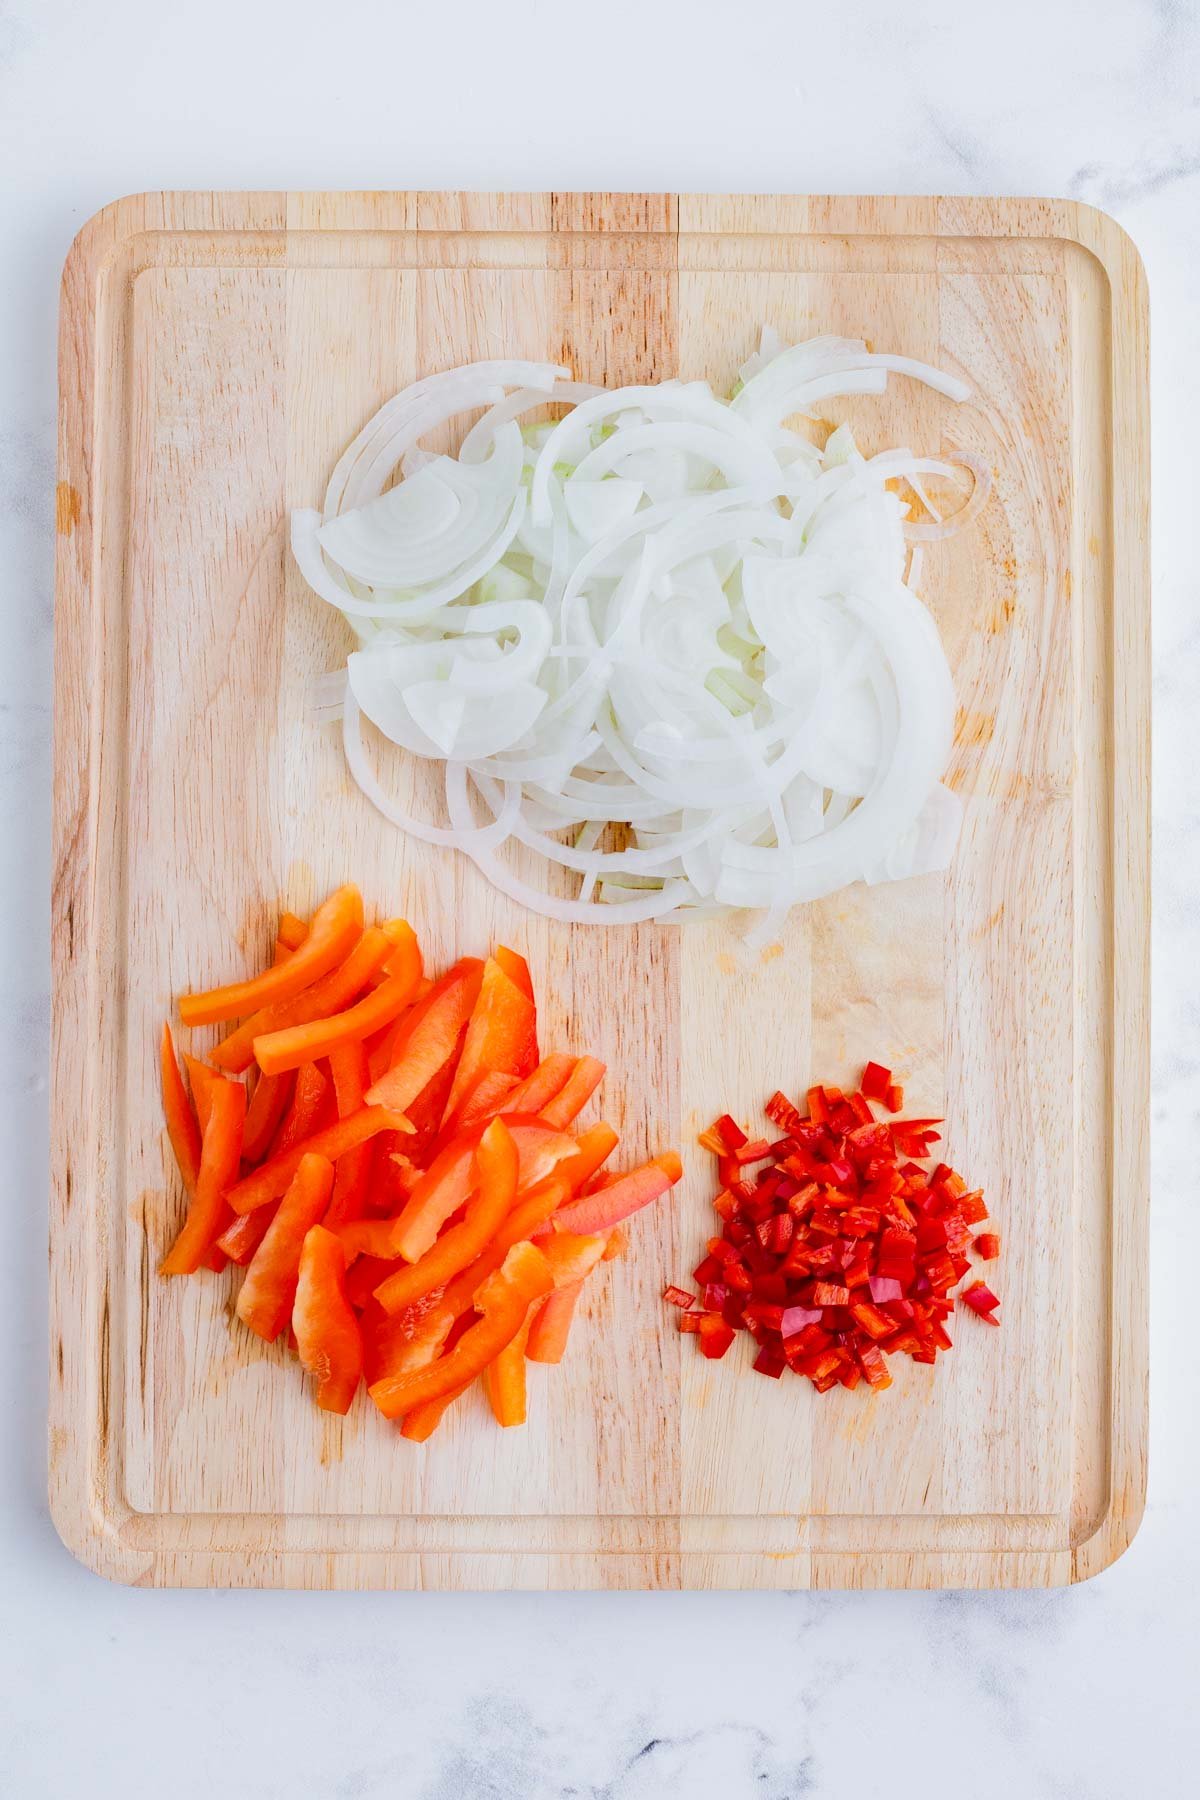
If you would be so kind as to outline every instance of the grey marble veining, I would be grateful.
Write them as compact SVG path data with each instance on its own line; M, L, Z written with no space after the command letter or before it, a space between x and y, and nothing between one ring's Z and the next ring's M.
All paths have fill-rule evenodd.
M1200 261L1200 19L1194 0L1013 0L1004 9L946 0L816 7L802 0L690 5L611 0L606 8L467 0L441 8L221 0L165 7L157 0L0 0L0 1144L6 1253L0 1259L0 1619L0 1793L18 1800L230 1794L236 1800L764 1800L914 1800L944 1785L972 1800L1183 1800L1196 1792L1200 1443L1194 1327L1198 1224L1200 826L1197 432L1200 380L1195 297ZM1152 1456L1150 1508L1139 1540L1116 1568L1075 1592L986 1595L357 1596L145 1593L106 1587L66 1558L45 1515L43 1472L49 714L56 279L71 234L106 199L150 186L474 186L1067 193L1111 210L1139 242L1150 274L1154 340L1156 835Z

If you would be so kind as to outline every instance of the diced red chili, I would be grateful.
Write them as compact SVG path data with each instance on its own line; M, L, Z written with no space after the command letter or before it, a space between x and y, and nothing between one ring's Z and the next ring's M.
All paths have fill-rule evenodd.
M754 1368L777 1379L786 1365L809 1378L820 1393L836 1385L884 1387L892 1380L881 1350L929 1364L952 1343L945 1322L954 1309L952 1290L968 1271L968 1255L991 1261L1000 1249L995 1232L971 1233L988 1214L982 1198L945 1163L924 1168L940 1119L875 1120L871 1100L899 1112L904 1096L884 1065L870 1064L852 1093L829 1084L809 1089L807 1120L780 1089L767 1101L766 1116L786 1134L775 1141L751 1137L726 1113L701 1139L717 1156L721 1188L713 1205L723 1227L695 1272L705 1311L685 1288L667 1289L667 1299L681 1308L680 1329L700 1336L707 1357L723 1357L738 1330L750 1332L758 1348ZM999 1303L990 1288L976 1281L961 1297L990 1324Z
M685 1309L694 1306L694 1296L687 1290L679 1286L671 1285L665 1289L663 1298L668 1303Z

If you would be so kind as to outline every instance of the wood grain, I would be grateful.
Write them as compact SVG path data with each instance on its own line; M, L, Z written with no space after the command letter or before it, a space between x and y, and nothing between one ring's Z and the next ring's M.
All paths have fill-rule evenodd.
M57 583L50 1491L69 1548L106 1576L156 1585L765 1587L1046 1585L1086 1577L1114 1560L1136 1530L1145 1488L1148 682L1146 296L1136 252L1110 219L1070 203L912 199L440 194L145 195L108 207L80 233L63 278ZM994 468L995 493L975 532L931 550L923 583L955 668L961 719L949 778L967 803L965 836L949 876L848 893L796 914L775 946L748 963L729 928L564 929L524 915L463 864L391 833L346 782L336 738L307 720L311 679L345 657L343 625L311 598L285 552L287 509L316 500L340 447L385 397L422 372L481 355L559 356L597 382L700 376L726 387L764 318L787 335L845 331L963 372L976 392L960 409L910 382L845 408L865 443L971 448ZM562 1368L533 1371L530 1427L504 1434L466 1404L427 1448L404 1444L363 1404L343 1422L317 1416L283 1354L227 1329L228 1276L164 1283L153 1273L182 1203L161 1132L153 1049L173 993L263 955L280 904L302 909L347 875L386 911L408 911L438 962L507 937L530 954L549 1043L596 1051L614 1067L603 1104L634 1154L669 1138L682 1144L688 1173L677 1203L638 1223L635 1256L612 1267ZM912 1366L876 1398L749 1378L742 1344L718 1367L687 1354L657 1295L695 1262L712 1214L695 1129L727 1105L751 1117L771 1088L850 1076L867 1053L897 1064L920 1111L947 1111L950 1155L987 1189L1004 1243L1002 1335L959 1321L955 1353L934 1373ZM387 775L419 805L429 777L400 757Z

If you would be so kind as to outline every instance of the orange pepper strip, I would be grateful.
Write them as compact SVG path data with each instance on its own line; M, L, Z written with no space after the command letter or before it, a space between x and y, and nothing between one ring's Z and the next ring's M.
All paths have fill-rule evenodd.
M530 997L511 979L498 961L491 957L484 965L478 996L468 1022L464 1044L442 1119L444 1125L457 1111L481 1076L489 1071L517 1076L531 1065L536 1033L536 1009Z
M246 1095L243 1084L224 1081L213 1091L209 1127L203 1138L195 1191L184 1224L160 1269L166 1275L192 1273L199 1267L222 1227L227 1198L236 1180L241 1151Z
M580 1234L564 1231L554 1233L540 1241L539 1246L550 1267L556 1289L563 1288L585 1279L603 1258L608 1238L599 1234Z
M213 990L185 995L180 1002L180 1017L190 1026L215 1023L251 1012L267 1004L293 998L345 959L362 931L363 916L361 896L357 888L348 885L340 889L317 910L305 940L286 963L270 968L256 977Z
M601 1232L609 1229L656 1199L679 1181L682 1171L678 1156L673 1152L665 1152L660 1156L619 1178L609 1186L569 1202L557 1215L557 1223L565 1229L578 1232Z
M602 1121L579 1134L575 1153L558 1166L557 1173L569 1182L573 1193L578 1193L596 1173L619 1143L618 1133L606 1121Z
M220 1043L212 1053L214 1063L238 1073L250 1067L254 1060L254 1047L257 1037L338 1013L354 1002L393 953L393 943L384 927L370 927L360 938L337 968L295 998L260 1009Z
M195 1191L201 1159L201 1130L187 1094L176 1058L170 1026L164 1022L160 1045L160 1065L163 1103L168 1133L174 1155L186 1191L190 1197Z
M398 1259L391 1242L396 1220L387 1218L379 1219L361 1218L340 1222L336 1227L348 1264L352 1264L361 1255L388 1262L394 1266ZM349 1158L344 1157L338 1167L342 1166Z
M531 1303L551 1289L553 1278L548 1264L538 1247L525 1241L511 1248L500 1270L487 1278L478 1291L475 1304L482 1317L467 1329L454 1347L427 1368L381 1379L370 1388L371 1396L387 1418L400 1418L424 1401L440 1397L482 1371L522 1328Z
M248 1265L252 1260L278 1210L277 1202L243 1215L234 1215L231 1222L217 1240L217 1245L229 1260L241 1266Z
M532 1237L552 1216L569 1192L564 1181L556 1176L552 1176L521 1197L485 1251L465 1270L448 1284L437 1306L456 1318L471 1307L476 1292L486 1278L501 1266L507 1253L514 1245Z
M452 1129L462 1130L502 1112L504 1103L519 1084L516 1077L488 1070L481 1076L467 1094L451 1123Z
M564 1129L576 1118L604 1077L606 1065L593 1058L585 1056L578 1061L567 1082L558 1094L541 1108L540 1115L546 1123Z
M519 1157L515 1141L501 1118L490 1121L474 1153L479 1192L469 1204L463 1222L447 1230L417 1262L400 1269L375 1289L375 1297L388 1313L394 1313L440 1287L466 1267L484 1250L511 1209L517 1192Z
M286 910L280 917L277 932L277 942L290 951L298 949L308 935L308 923L297 915Z
M567 1083L575 1067L575 1059L561 1053L553 1053L540 1063L521 1085L509 1094L503 1105L503 1111L542 1115L545 1106Z
M528 1314L513 1340L500 1350L485 1372L486 1393L494 1416L502 1428L525 1425L527 1414L526 1377L526 1349L531 1327L531 1314ZM552 1294L544 1304L549 1304L556 1296Z
M417 1184L399 1216L393 1245L407 1261L415 1263L431 1248L446 1221L470 1196L472 1188L473 1150L482 1129L477 1126L453 1139ZM568 1135L548 1129L541 1120L506 1115L506 1123L516 1142L520 1159L519 1188L524 1188L544 1180L575 1147Z
M358 1321L345 1293L345 1257L337 1236L318 1224L307 1231L301 1253L292 1320L301 1365L317 1379L316 1405L324 1410L343 1415L348 1411L361 1380L363 1364L363 1345Z
M329 1083L316 1063L304 1065L297 1073L290 1104L286 1111L276 1137L270 1147L270 1156L280 1155L313 1134L319 1127L327 1098Z
M409 1005L417 974L395 974L346 1010L258 1036L254 1039L254 1054L264 1074L278 1075L303 1063L326 1055L344 1043L361 1043L363 1038L393 1020Z
M508 976L530 1001L535 1001L534 989L527 961L523 956L503 945L496 947L494 954L496 961ZM532 1059L527 1070L522 1073L527 1073L536 1065L538 1058L535 1044Z
M305 1237L310 1228L319 1222L328 1203L333 1181L333 1164L319 1155L306 1155L301 1158L289 1188L248 1269L236 1302L237 1317L265 1340L273 1341L288 1323L294 1299Z
M528 1336L526 1353L529 1360L546 1364L558 1364L563 1358L576 1306L584 1285L582 1278L556 1289L541 1302L532 1321Z
M446 1395L422 1403L405 1416L400 1427L401 1436L410 1441L424 1442L433 1434L450 1405L464 1394L471 1385L471 1381L467 1381Z
M408 1122L403 1115L381 1107L364 1107L358 1112L316 1132L285 1152L274 1155L231 1188L228 1198L235 1212L245 1214L282 1196L290 1186L304 1155L311 1154L324 1157L333 1162L383 1129L406 1131Z
M277 1077L260 1076L249 1101L243 1144L243 1159L252 1164L259 1162L266 1154L277 1129L291 1101L295 1086L295 1077L291 1074Z
M331 1231L348 1221L362 1219L374 1147L369 1141L346 1153L338 1162L330 1205L323 1223ZM360 1109L369 1080L365 1046L360 1042L352 1042L333 1048L329 1059L340 1118L346 1118Z
M397 1046L398 1059L368 1092L369 1103L391 1106L402 1110L421 1093L456 1050L460 1034L473 1009L481 987L484 966L477 958L462 959L433 990L411 1030Z
M196 1114L202 1135L206 1128L211 1109L211 1096L214 1085L223 1078L197 1058L185 1053L184 1059L195 1104Z

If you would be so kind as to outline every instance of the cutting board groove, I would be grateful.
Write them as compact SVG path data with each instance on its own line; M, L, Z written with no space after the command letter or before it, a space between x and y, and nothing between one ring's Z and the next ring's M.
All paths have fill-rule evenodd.
M50 1481L53 1515L69 1548L107 1576L146 1584L449 1588L1049 1585L1086 1577L1113 1561L1137 1528L1145 1489L1148 830L1147 306L1137 253L1107 217L1067 202L911 198L218 193L145 195L114 203L80 233L63 276L57 584ZM994 494L976 530L929 550L922 582L955 670L961 714L949 779L967 802L964 836L950 875L844 894L798 913L760 961L739 961L729 927L565 929L522 914L457 859L397 838L347 784L335 736L306 722L310 678L345 657L344 628L304 589L285 550L287 510L316 502L341 446L383 399L419 374L478 356L562 357L589 381L706 377L725 390L765 319L787 336L846 332L962 372L976 391L962 409L899 379L884 399L844 405L864 444L971 448L994 468ZM634 1255L607 1272L561 1370L534 1370L530 1427L503 1434L470 1404L425 1448L405 1444L361 1403L344 1422L317 1416L284 1355L227 1328L229 1276L165 1283L154 1272L182 1204L160 1124L153 1046L174 994L261 957L281 903L302 911L347 877L383 912L409 911L436 962L506 937L526 948L543 1002L543 1040L609 1060L604 1106L634 1155L671 1140L683 1146L687 1174L676 1203L637 1221ZM911 1367L879 1398L752 1378L740 1343L723 1366L693 1356L659 1302L663 1281L687 1275L708 1232L710 1187L695 1130L725 1107L752 1118L770 1089L845 1078L870 1054L895 1063L921 1112L946 1112L948 1155L987 1191L1002 1238L1003 1332L958 1319L955 1350L935 1373ZM399 771L419 797L426 772Z

